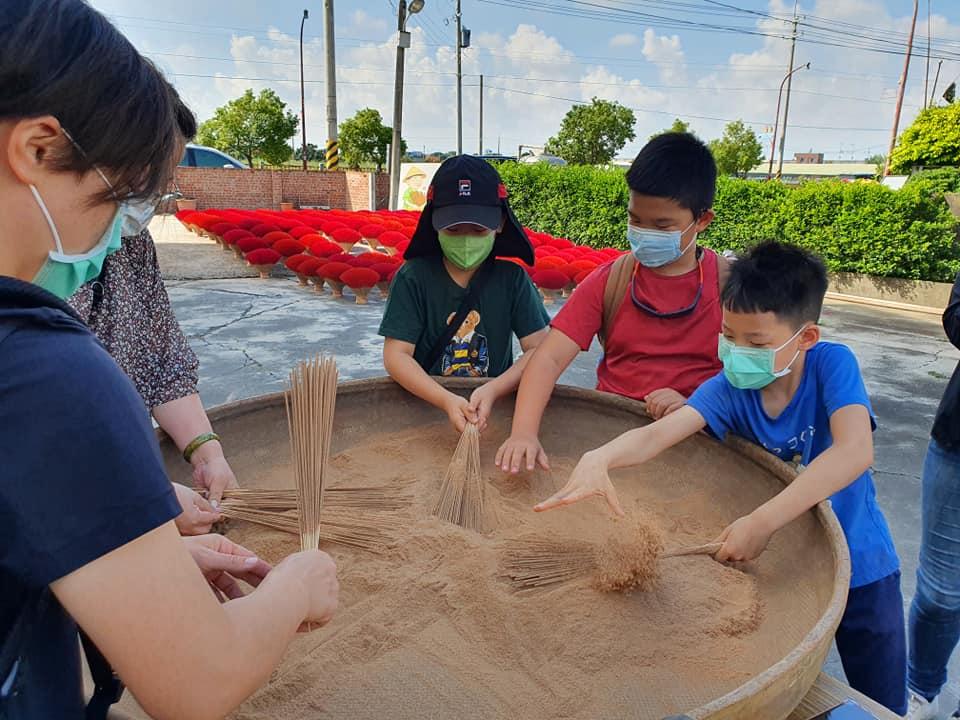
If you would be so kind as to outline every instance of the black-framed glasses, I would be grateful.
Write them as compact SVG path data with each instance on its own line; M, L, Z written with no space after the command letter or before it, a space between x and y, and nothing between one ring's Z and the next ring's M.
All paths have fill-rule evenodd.
M702 249L697 248L697 258L699 274L699 282L697 291L692 303L687 306L677 310L671 311L660 311L645 303L638 299L636 295L636 287L641 266L638 262L631 279L630 288L631 299L635 307L644 312L654 317L662 319L671 319L681 317L692 313L699 303L702 296L703 284Z

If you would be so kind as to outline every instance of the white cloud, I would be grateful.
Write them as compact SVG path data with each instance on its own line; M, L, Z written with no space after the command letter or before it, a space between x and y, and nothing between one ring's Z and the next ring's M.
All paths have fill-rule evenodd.
M631 47L636 45L640 42L640 38L636 35L632 33L621 33L613 36L609 41L609 47Z
M652 29L648 28L644 31L642 53L647 60L657 66L661 80L675 84L682 84L686 78L685 58L679 36L675 34L671 36L659 35Z
M382 17L373 16L361 9L357 9L350 16L350 22L343 34L347 36L372 37L377 37L385 35L389 30L388 22Z
M644 31L642 52L645 58L651 62L664 64L673 63L682 63L684 56L679 36L675 34L671 36L658 36L653 29L649 28Z

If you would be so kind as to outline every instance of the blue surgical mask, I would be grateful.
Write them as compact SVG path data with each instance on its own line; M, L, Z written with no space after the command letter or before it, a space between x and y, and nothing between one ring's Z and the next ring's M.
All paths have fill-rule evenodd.
M694 233L686 248L681 249L682 235L695 224L695 220L683 230L667 231L635 227L628 224L627 229L627 238L634 256L639 263L645 267L654 268L660 267L676 261L692 247L696 244L697 233Z
M719 335L718 356L723 365L724 374L730 383L738 389L751 390L762 389L777 379L790 373L792 365L800 354L799 348L788 364L780 371L775 370L776 353L785 347L797 337L807 326L803 326L778 348L759 348L738 346L723 336Z

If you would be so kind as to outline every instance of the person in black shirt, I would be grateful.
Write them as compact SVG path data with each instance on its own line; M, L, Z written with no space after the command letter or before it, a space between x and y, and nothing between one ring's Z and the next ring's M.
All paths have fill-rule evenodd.
M911 605L908 626L909 641L908 682L910 693L908 719L919 720L938 717L938 696L947 678L947 665L960 637L960 364L958 364L946 388L935 417L922 474L922 530L916 589ZM942 316L943 327L950 342L960 350L960 274L958 274L948 305ZM959 708L952 717L960 717Z
M119 246L122 230L163 192L195 122L170 85L105 18L80 0L4 0L0 5L0 589L0 719L80 720L84 715L77 629L82 629L151 716L170 718L220 718L266 681L302 622L323 625L335 611L338 590L334 562L319 550L292 555L274 568L219 536L180 539L173 520L180 511L165 473L147 412L135 388L64 299L99 272L105 257ZM245 597L235 578L258 587ZM221 605L209 584L231 599Z

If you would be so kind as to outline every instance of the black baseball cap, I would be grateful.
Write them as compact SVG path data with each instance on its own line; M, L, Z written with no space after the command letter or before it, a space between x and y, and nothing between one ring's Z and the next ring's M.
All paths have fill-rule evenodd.
M533 247L507 201L507 191L496 169L482 158L470 155L458 155L445 160L436 171L427 192L427 202L423 209L418 225L404 256L410 258L442 254L437 233L444 228L460 223L471 223L492 229L498 228L503 220L503 229L497 235L491 255L501 257L517 257L532 266L534 259Z

